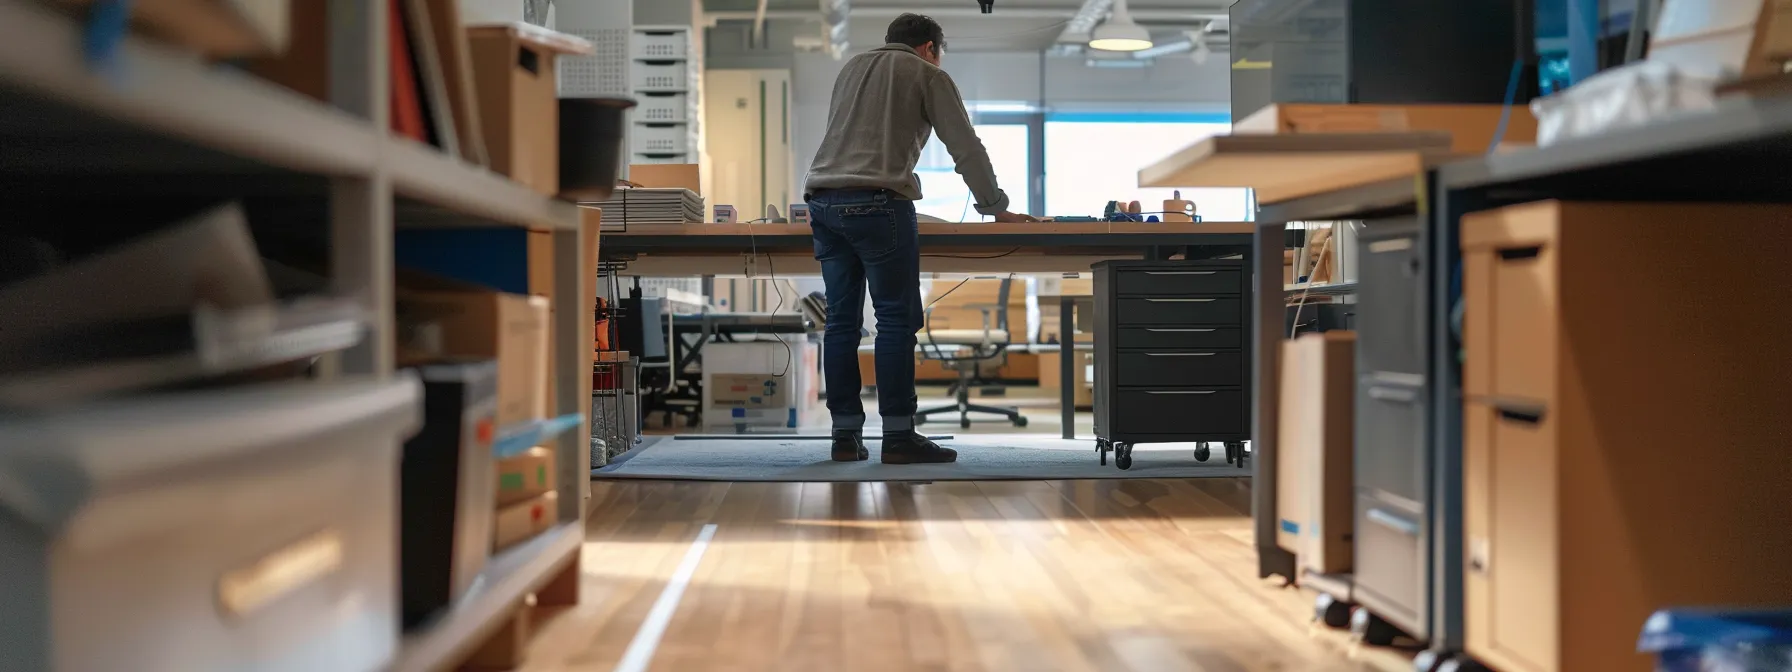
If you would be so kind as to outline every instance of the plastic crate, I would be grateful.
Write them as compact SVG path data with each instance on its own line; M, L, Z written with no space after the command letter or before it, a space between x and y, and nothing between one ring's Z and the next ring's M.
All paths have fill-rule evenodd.
M644 60L684 60L690 58L691 42L688 28L670 29L645 29L637 28L633 36L631 52L634 58Z
M644 123L687 123L696 121L697 104L689 93L645 93L637 96L637 106L635 110L635 120Z
M688 124L646 124L633 127L630 140L633 153L641 154L688 154L695 151L695 133Z
M372 670L386 667L398 647L399 444L419 427L418 384L410 375L388 382L292 383L130 397L50 413L1 419L0 482L11 484L0 496L0 570L0 648L7 670L130 670L137 672L212 670Z
M638 92L683 92L693 89L694 71L689 63L683 62L661 63L635 62L631 68L631 87Z

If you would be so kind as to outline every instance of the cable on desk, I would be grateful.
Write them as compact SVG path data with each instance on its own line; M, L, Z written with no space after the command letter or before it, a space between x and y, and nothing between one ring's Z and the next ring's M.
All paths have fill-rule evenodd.
M944 254L921 254L922 257L937 258L960 259L978 260L983 259L995 259L1005 257L1013 254L1017 252L1022 248L1018 246L1007 251L993 255L973 256L954 255Z

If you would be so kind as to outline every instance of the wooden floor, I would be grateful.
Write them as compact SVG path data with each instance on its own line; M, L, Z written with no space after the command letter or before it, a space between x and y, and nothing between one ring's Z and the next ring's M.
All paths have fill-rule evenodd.
M744 483L594 482L581 606L537 616L541 627L529 654L528 670L614 670L706 522L717 528L646 670L1202 670L1401 670L1400 657L1373 651L1353 651L1342 635L1310 626L1311 597L1257 580L1250 538L1248 480L1214 478L1172 481L891 483Z

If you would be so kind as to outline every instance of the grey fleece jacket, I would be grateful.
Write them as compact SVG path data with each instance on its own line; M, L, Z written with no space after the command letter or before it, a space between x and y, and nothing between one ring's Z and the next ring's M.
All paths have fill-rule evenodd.
M921 199L920 179L913 172L930 132L937 132L974 197L977 211L988 216L1009 209L1009 198L998 186L987 151L974 131L958 88L947 73L922 59L907 45L891 43L847 60L832 90L827 131L806 178L805 191L847 188L885 188L909 200Z

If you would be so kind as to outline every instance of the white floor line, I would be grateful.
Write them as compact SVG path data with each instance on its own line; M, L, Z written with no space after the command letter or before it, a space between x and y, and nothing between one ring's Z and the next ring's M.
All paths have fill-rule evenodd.
M669 624L717 528L716 524L705 524L652 608L615 669L619 672L643 672L648 669Z

